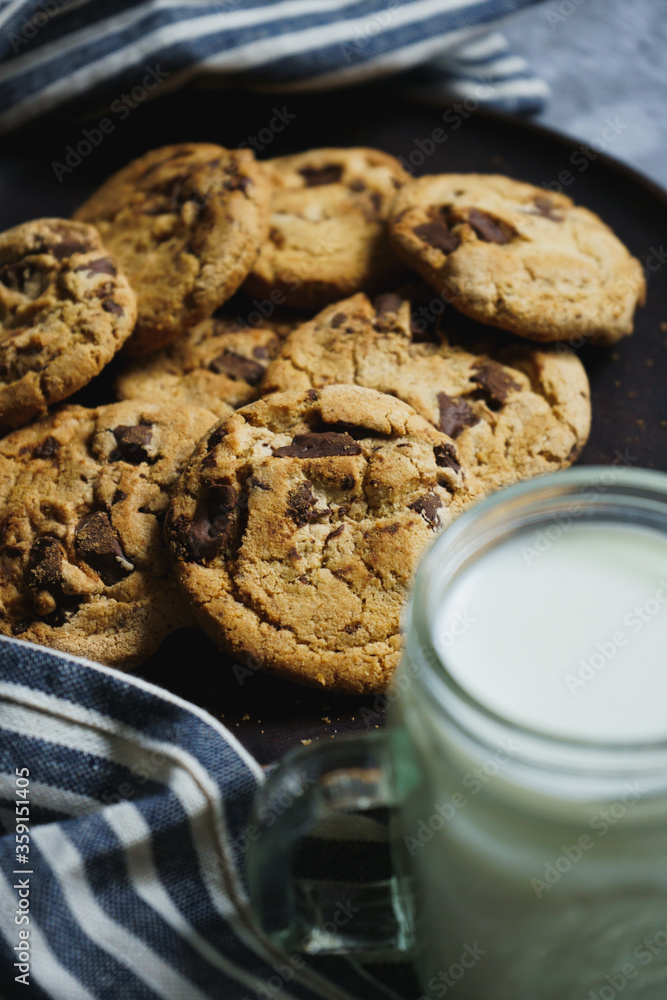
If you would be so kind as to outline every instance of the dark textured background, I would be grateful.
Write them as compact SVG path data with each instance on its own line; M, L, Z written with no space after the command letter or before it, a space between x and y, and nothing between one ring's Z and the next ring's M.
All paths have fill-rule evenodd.
M551 87L552 98L539 116L539 121L588 143L600 137L607 118L618 119L624 127L606 147L608 153L633 166L667 187L667 102L665 98L665 83L667 76L667 5L664 0L548 0L517 13L499 25L517 53L523 55Z

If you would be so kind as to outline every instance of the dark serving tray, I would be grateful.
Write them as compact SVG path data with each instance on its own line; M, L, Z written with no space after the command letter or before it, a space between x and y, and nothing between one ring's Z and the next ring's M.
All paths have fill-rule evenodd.
M382 88L311 95L265 96L221 90L185 90L138 106L123 119L103 109L87 121L56 120L23 129L0 140L0 229L37 216L67 216L109 173L149 148L181 141L213 141L229 146L260 143L259 157L275 156L317 146L373 145L401 157L417 174L447 171L498 172L539 184L557 187L601 215L648 269L648 302L638 315L635 335L613 347L582 350L592 385L593 431L579 464L626 464L667 470L667 269L667 193L628 168L594 150L525 121L458 107L443 117L443 109L414 104ZM385 697L352 698L332 695L292 685L244 668L223 657L203 633L186 629L170 637L137 673L201 706L225 722L261 763L270 763L301 741L333 738L339 733L383 725ZM68 149L86 140L108 113L115 127L87 152L68 172L53 169L54 162L67 165ZM108 379L103 378L76 399L91 404L111 401Z

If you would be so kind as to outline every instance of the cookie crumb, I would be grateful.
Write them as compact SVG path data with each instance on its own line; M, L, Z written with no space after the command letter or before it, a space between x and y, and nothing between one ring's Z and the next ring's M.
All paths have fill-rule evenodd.
M247 713L242 716L242 721L249 721L250 719L249 713L248 715Z
M307 746L311 745L312 741L311 739L303 739L300 741L303 746Z

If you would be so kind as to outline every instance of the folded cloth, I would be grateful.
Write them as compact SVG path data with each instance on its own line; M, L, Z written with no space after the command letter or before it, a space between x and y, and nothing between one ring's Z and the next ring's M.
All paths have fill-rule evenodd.
M261 768L225 727L204 711L137 678L25 642L0 637L0 996L5 1000L25 996L63 1000L299 1000L383 1000L420 995L406 963L359 965L342 957L315 959L282 955L257 934L252 925L244 869L251 802L264 776ZM363 873L379 878L390 865L387 839L381 823L351 816L357 827L312 840L297 866L297 877L342 893ZM343 848L347 848L357 872L345 869Z
M230 85L269 88L282 91L338 87L395 74L410 90L441 102L466 97L511 110L538 110L549 93L545 83L533 75L524 60L512 54L501 34L481 35L483 26L540 0L215 0L7 0L0 4L0 129L9 129L64 105L75 113L97 110L151 74L146 87L155 94L160 84L171 89L196 76L214 74Z

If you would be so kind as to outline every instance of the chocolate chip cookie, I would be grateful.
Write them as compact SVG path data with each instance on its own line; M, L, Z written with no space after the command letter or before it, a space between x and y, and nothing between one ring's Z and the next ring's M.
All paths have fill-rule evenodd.
M591 415L589 384L582 362L566 347L538 349L519 340L500 348L489 335L482 344L477 342L489 330L462 318L458 324L434 319L446 312L443 301L432 295L430 302L417 304L392 293L379 296L373 305L366 295L359 294L322 311L315 319L293 331L284 343L278 358L269 366L263 385L264 392L318 388L334 383L354 383L397 396L455 441L461 461L485 492L528 477L566 467L576 460L589 435Z
M251 294L264 297L280 293L285 303L298 307L314 309L363 289L378 290L402 271L402 266L391 250L387 236L386 221L396 192L408 178L397 160L385 153L370 149L318 149L265 162L274 186L268 239L263 245L245 286Z
M201 408L125 402L90 410L71 405L0 440L0 632L116 666L132 667L152 653L167 634L191 621L170 568L161 528L169 495L194 446L215 420L213 414Z
M89 382L114 355L131 333L136 316L136 298L114 258L103 246L98 233L92 226L59 219L42 219L22 224L0 234L0 430L22 425L36 415L46 412L48 405L64 399Z
M497 175L451 174L422 177L404 186L394 202L390 224L392 243L397 254L465 315L537 341L569 341L576 346L583 338L599 344L609 344L631 333L635 308L645 300L645 282L641 265L596 214L574 204L568 197Z
M154 150L137 159L106 181L75 214L76 218L95 225L124 268L138 296L137 328L125 350L138 355L162 346L210 315L234 293L245 277L267 233L270 192L269 180L249 149L228 150L213 144L186 143Z
M265 320L260 328L247 325L230 315L205 320L160 350L127 363L116 381L117 396L122 399L142 399L157 403L184 403L206 407L219 418L230 414L234 409L259 398L259 386L270 360L278 353L281 339L293 328L294 323Z
M446 527L471 498L454 443L399 400L362 387L337 385L315 390L274 394L242 408L216 425L201 441L176 490L167 518L166 533L174 556L177 575L199 623L220 646L248 663L301 683L352 693L384 690L401 655L400 615L417 561L440 528Z

